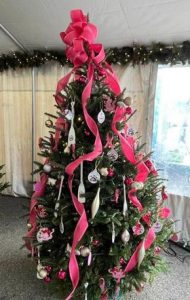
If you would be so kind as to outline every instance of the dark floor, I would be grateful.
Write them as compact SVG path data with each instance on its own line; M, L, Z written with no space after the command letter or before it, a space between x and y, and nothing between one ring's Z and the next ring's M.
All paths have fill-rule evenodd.
M15 198L4 196L6 197L0 197L0 300L51 300L57 300L55 297L49 296L47 285L37 279L34 265L30 258L27 258L27 251L24 249L20 250L22 243L22 237L25 233L26 227L26 219L22 219L21 217L24 213L22 206L23 203L27 203L28 199ZM146 286L143 292L139 294L135 293L127 297L127 300L190 300L190 259L186 259L184 264L174 257L166 256L166 257L170 264L170 271L166 274L162 274L157 279L152 286ZM188 254L188 253L176 247L177 252L182 255Z

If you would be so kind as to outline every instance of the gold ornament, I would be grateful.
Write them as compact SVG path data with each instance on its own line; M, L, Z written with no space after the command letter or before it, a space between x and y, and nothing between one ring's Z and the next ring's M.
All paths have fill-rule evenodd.
M70 154L70 147L69 146L65 146L67 147L64 149L64 153L69 154Z
M124 100L124 101L127 106L131 106L132 102L132 98L130 97L126 97Z
M27 223L27 229L30 230L31 230L32 226L32 224L31 223Z

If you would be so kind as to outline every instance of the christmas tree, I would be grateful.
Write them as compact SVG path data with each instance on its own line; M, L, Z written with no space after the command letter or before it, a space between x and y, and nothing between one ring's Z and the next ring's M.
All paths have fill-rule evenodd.
M11 186L6 182L2 182L0 181L0 193L8 187ZM5 173L2 173L2 168L3 170L4 165L0 165L0 179L1 181L3 177L4 177Z
M117 79L110 65L106 62L103 45L94 43L97 36L97 29L80 10L71 11L72 22L61 36L67 47L66 52L67 58L72 62L74 66L70 73L58 82L55 96L57 111L57 116L49 114L49 118L46 123L50 133L49 137L40 138L39 143L41 150L40 155L46 158L44 164L39 163L36 172L40 172L40 179L35 185L35 191L31 199L30 216L28 223L28 232L25 238L26 245L31 251L37 264L37 277L53 285L60 290L65 299L88 299L92 300L107 299L122 299L133 287L140 292L144 283L152 279L157 272L163 269L164 264L159 254L165 243L171 235L173 230L173 222L169 218L170 212L169 208L163 206L167 197L165 190L154 166L148 155L144 154L138 137L128 125L128 121L134 113L131 104L131 99L122 92Z

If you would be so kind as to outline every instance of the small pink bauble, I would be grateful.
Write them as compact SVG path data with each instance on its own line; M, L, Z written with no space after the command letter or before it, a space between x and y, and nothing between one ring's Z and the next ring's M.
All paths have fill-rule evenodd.
M64 280L66 276L66 272L65 271L61 269L57 274L58 279L63 280Z

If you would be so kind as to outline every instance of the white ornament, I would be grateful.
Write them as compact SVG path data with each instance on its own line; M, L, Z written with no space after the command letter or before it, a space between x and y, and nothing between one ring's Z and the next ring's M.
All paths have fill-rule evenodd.
M114 149L110 149L112 150L108 151L107 156L108 154L109 159L112 161L114 161L118 159L118 154L116 150Z
M158 221L157 221L153 224L153 228L155 232L155 233L159 233L162 229L163 225Z
M141 190L145 187L144 186L143 182L133 182L131 185L131 187L137 190Z
M73 114L71 110L66 109L64 112L65 114L66 119L68 120L72 120L73 116Z
M94 169L93 171L88 174L88 179L90 183L95 184L99 181L100 181L100 175L97 170L98 169Z
M98 187L97 193L92 203L91 211L92 215L92 219L94 218L98 211L100 204L100 187Z
M55 185L56 181L56 179L52 178L49 177L48 180L48 184Z
M44 268L43 268L37 272L37 278L40 279L44 279L48 274L47 270Z
M50 173L52 169L51 165L47 164L46 163L43 167L43 169L46 173Z
M90 249L87 247L82 247L80 250L80 252L81 256L85 257L89 256L90 252Z
M83 180L83 162L81 162L80 167L80 182L78 190L78 201L81 203L85 203L86 200L84 196L81 195L85 194L85 188Z
M130 235L127 229L126 229L122 232L121 237L121 239L124 244L125 244L129 241L130 237Z
M105 114L102 109L101 109L99 113L98 114L97 118L99 123L102 124L105 120Z
M103 168L99 169L101 175L106 177L108 174L108 168Z

